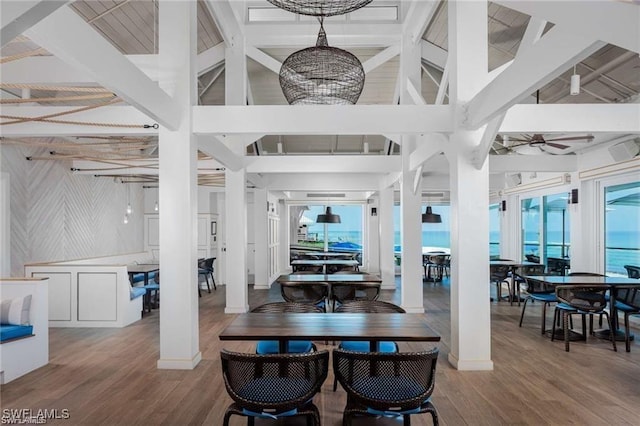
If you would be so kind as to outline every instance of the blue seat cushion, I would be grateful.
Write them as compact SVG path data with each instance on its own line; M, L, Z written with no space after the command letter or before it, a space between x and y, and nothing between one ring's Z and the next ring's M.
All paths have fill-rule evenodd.
M247 400L260 403L265 403L274 404L294 400L306 394L313 384L308 380L300 378L276 377L259 377L248 382L237 391L238 395Z
M358 352L370 352L370 342L366 341L342 341L339 347L346 350ZM397 347L395 342L387 341L380 341L379 344L379 352L393 353L397 352Z
M132 281L133 283L142 282L144 281L144 274L140 273L136 274L135 273L132 277Z
M4 342L9 340L32 335L33 333L33 325L12 325L2 324L0 327L0 341Z
M149 284L142 287L148 291L157 290L159 290L160 286L159 284Z
M635 308L618 301L616 301L615 306L616 304L616 309L625 312L635 312L639 310Z
M132 300L142 296L146 294L146 289L143 287L131 287L130 294L130 300Z
M313 345L311 341L287 341L287 353L304 353L312 351ZM256 345L256 354L274 354L279 353L279 341L259 341Z
M555 294L556 293L533 293L535 294L530 294L530 297L535 300L539 301L552 303L553 302L557 302L558 300Z
M426 392L426 388L422 385L407 377L399 376L371 376L355 380L352 386L359 393L377 401L388 401L391 403L412 399Z

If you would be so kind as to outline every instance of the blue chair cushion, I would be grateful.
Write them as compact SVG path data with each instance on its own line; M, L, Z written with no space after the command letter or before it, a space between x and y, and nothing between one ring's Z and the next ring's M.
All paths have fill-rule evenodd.
M144 281L144 274L140 273L133 275L132 280L133 283L142 282Z
M300 378L276 377L261 377L250 381L237 391L238 395L244 399L260 403L264 403L275 404L296 399L305 394L310 389L312 385L309 380ZM277 413L268 413L274 415Z
M354 381L353 386L354 390L361 394L365 395L370 398L380 401L387 401L392 402L406 400L417 397L425 392L426 388L422 385L407 377L399 376L370 376Z
M149 284L142 287L148 291L157 290L159 290L160 286L159 284Z
M0 341L2 342L26 336L29 336L33 334L33 325L14 325L2 324L0 327Z
M616 309L625 312L635 312L639 310L635 308L618 301L616 301L615 306L616 304Z
M346 350L358 352L370 352L370 343L367 341L344 341L340 343L339 347ZM395 342L387 341L380 341L379 344L379 348L378 352L394 353L397 352L397 347Z
M287 341L287 353L304 353L312 351L313 346L311 341ZM258 341L256 348L256 354L275 354L279 353L279 341Z
M530 297L535 300L539 301L552 303L553 302L557 302L558 300L555 294L556 293L536 293L534 294L530 294Z
M146 289L143 287L131 287L130 294L130 300L132 300L142 296L146 294Z

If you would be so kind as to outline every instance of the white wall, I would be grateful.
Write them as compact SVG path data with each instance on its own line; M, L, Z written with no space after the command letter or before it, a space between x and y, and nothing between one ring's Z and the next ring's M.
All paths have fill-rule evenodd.
M61 161L26 161L25 156L48 156L48 150L2 145L0 149L0 169L10 176L11 277L23 276L25 263L83 258L142 251L143 247L143 196L140 184L124 185L106 177L97 178L90 175L75 175L70 172L71 162ZM127 185L133 212L127 226L123 222L127 199Z

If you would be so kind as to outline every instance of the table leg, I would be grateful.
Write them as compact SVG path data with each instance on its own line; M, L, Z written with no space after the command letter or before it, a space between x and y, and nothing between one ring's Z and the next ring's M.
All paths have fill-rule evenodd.
M287 353L288 345L288 341L286 340L280 339L279 341L278 339L279 349L279 353Z

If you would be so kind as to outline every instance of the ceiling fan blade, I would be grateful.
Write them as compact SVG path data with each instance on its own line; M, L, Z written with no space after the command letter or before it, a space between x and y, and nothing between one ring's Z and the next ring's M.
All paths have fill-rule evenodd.
M554 143L551 143L547 141L546 145L559 149L565 149L570 147L567 145L558 144Z
M510 136L509 141L526 142L528 143L530 140L531 139L528 139L512 138Z
M557 138L546 139L547 142L552 141L564 141L585 140L592 140L594 137L591 135L586 135L584 136L563 137Z
M528 145L529 141L521 140L520 140L522 143L511 145L508 147L506 148L514 148L522 146Z

